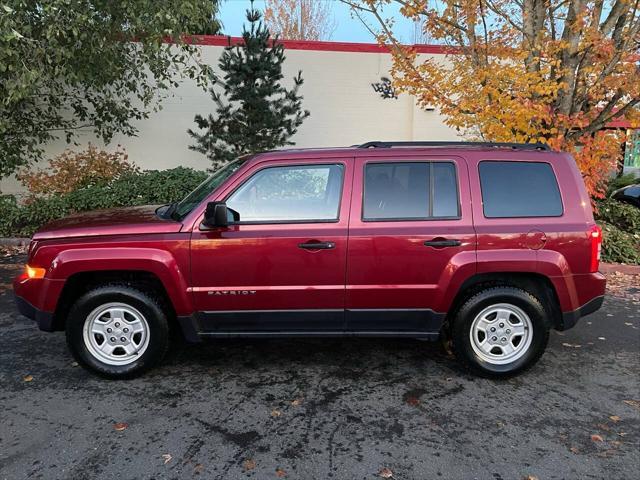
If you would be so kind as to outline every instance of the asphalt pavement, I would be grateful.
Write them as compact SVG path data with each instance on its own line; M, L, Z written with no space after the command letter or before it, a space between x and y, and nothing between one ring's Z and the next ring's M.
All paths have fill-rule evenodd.
M15 256L0 263L0 479L238 479L487 479L640 479L640 306L628 300L608 297L602 310L581 320L575 330L553 333L546 353L533 369L509 381L485 380L468 374L436 343L388 339L238 340L174 347L163 365L130 382L99 379L75 364L65 345L64 333L40 333L34 323L17 315L8 282L23 259Z

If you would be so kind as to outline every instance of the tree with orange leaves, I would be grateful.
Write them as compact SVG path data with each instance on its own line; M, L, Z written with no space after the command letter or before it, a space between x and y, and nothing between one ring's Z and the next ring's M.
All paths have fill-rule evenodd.
M415 96L420 105L437 105L449 126L487 141L544 142L556 150L564 150L573 154L583 174L588 189L595 198L604 196L605 183L620 156L624 134L604 128L614 119L625 118L635 127L640 126L640 0L440 0L342 0L353 8L359 16L368 15L379 24L378 40L390 47L394 60L391 72L397 89ZM425 58L395 39L392 21L385 19L383 9L390 4L399 5L401 14L415 21L424 20L425 30L436 42L451 47L445 59Z
M265 0L266 7L264 14L264 20L272 35L276 35L280 38L294 40L326 40L330 38L336 26L331 10L331 3L314 0Z

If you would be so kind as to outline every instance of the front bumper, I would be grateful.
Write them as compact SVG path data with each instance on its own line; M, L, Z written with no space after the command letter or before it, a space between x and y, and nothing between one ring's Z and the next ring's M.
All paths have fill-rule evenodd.
M563 331L574 327L580 318L590 314L600 309L604 300L604 295L594 298L574 311L569 312L565 312L562 314L561 323L558 327L558 330Z
M50 332L55 332L53 314L50 312L46 312L38 309L22 297L14 294L15 303L20 314L32 320L36 321L40 330Z

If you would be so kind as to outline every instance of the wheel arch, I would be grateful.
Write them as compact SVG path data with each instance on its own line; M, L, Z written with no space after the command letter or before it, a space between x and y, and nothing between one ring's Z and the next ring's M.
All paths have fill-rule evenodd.
M97 287L111 284L128 285L146 291L151 292L161 300L168 310L167 314L172 319L176 319L176 310L167 289L161 279L153 272L142 270L90 270L76 272L66 279L55 309L53 317L53 325L55 330L64 330L67 316L74 302L85 293Z
M449 327L449 320L454 317L461 306L471 297L482 289L498 286L507 286L520 288L533 294L540 300L547 311L551 320L551 325L556 328L561 325L562 315L559 298L553 282L547 276L533 272L491 272L475 274L463 281L455 295L448 310L445 320L445 328Z

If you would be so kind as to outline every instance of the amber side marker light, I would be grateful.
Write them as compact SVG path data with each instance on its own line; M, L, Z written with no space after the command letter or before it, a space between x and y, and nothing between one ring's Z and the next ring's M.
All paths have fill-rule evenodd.
M31 279L39 279L44 278L47 269L35 267L30 267L28 264L26 267L26 273L28 278Z

